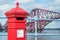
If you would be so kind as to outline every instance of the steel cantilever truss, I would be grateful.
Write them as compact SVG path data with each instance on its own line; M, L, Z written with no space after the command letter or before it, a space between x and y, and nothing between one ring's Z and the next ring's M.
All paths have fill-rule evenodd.
M29 29L32 33L33 30L34 33L35 27L35 23L34 25L35 21L34 18L37 19L38 17L37 24L37 26L38 32L42 32L45 26L52 22L54 20L60 19L60 13L47 10L36 8L34 9L33 9L28 17L27 28L29 27ZM35 18L36 16L37 18Z

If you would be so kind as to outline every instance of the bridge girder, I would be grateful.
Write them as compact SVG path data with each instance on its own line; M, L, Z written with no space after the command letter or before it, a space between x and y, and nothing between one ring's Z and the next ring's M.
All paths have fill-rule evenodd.
M32 10L31 9L30 15L27 17L30 18L28 17L33 18L36 16L40 19L38 20L37 19L37 24L38 26L37 27L38 31L41 31L39 32L43 31L44 27L53 21L53 20L39 20L41 19L59 19L60 17L60 13L47 10L36 8ZM35 29L34 25L35 26L34 22L35 24L35 21L30 19L29 22L26 23L27 29L28 31L29 29L32 33L33 30L33 33ZM7 21L6 24L3 26L5 26L5 30L7 30ZM4 17L0 17L2 19L7 19Z

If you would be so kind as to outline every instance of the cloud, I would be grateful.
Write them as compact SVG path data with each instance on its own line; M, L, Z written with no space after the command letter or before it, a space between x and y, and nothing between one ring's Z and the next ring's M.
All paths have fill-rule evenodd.
M12 4L13 5L9 4L2 4L4 5L0 5L0 11L4 11L2 12L10 10L12 8L16 6Z
M60 7L60 0L56 0L52 3L51 3L53 7Z
M26 9L29 10L27 9L31 10L35 8L39 8L49 10L53 11L60 12L60 0L55 0L53 1L52 1L48 3L42 4L44 3L34 3L30 5L29 4L27 8L27 6L25 7L26 6L22 7Z
M23 3L27 3L34 2L34 0L17 0L18 2ZM16 1L13 2L16 3Z
M10 6L11 5L3 4L5 5L0 5L0 10L4 10L3 11L7 10Z
M4 4L2 5L0 5L0 17L4 17L3 16L5 17L5 12L10 10L14 5Z
M0 0L1 1L6 1L4 0Z
M50 4L47 4L48 9L50 10L54 10L55 11L60 12L60 0L53 0L55 1L48 3Z
M54 0L53 2L49 2L48 4L39 3L35 3L34 1L36 0L17 0L18 2L23 3L29 3L30 2L30 4L28 6L27 4L21 5L22 8L29 12L33 9L36 8L47 9L47 10L58 11L60 10L60 1L58 0ZM0 5L0 11L3 11L4 12L8 10L13 7L14 7L13 3L9 4ZM16 2L14 4L17 2L15 1L12 2ZM32 3L31 2L34 2L32 5ZM59 3L59 4L58 5L58 3Z
M58 21L54 21L50 23L44 28L60 28L60 22ZM57 25L58 25L58 26L57 27Z
M40 8L45 9L45 5L34 3L33 4L25 5L26 6L22 5L21 7L30 13L32 9L36 8Z
M48 10L55 11L59 12L60 8L59 10L60 6L60 1L58 0L54 0L52 3L52 1L48 3L42 4L44 3L38 3L34 1L36 0L17 0L18 2L23 3L24 3L24 4L22 7L23 8L27 10L31 10L35 8L47 9ZM13 1L14 5L16 2L17 1ZM28 6L27 3L30 3ZM25 5L25 2L27 4ZM43 1L44 0L42 0L42 1ZM32 2L32 3L31 4L31 2Z

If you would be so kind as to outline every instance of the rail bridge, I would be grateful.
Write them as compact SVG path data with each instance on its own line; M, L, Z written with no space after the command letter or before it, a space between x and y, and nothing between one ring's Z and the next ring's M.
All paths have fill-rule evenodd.
M28 33L28 31L31 32L35 32L35 26L37 26L37 30L39 33L43 32L44 27L50 23L55 20L59 20L60 18L60 13L56 12L43 9L35 8L33 9L32 9L27 19L25 20L27 20L26 24L27 28L26 26L27 30ZM7 20L4 26L6 31L7 31ZM4 17L0 17L0 19L7 19ZM38 25L35 25L35 20L37 23L36 24Z
M36 8L31 11L29 16L28 17L28 21L27 19L28 23L27 21L27 28L29 26L31 27L27 30L31 30L30 31L34 32L35 28L34 29L35 25L35 19L37 23L36 27L37 25L37 31L41 33L42 32L43 32L44 27L53 21L56 20L60 19L60 13L52 11L42 9Z

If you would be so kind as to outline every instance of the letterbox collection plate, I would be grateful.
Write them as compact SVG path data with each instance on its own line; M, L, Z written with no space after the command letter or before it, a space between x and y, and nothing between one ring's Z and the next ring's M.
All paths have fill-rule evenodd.
M17 31L17 38L24 38L24 30L22 29L18 30Z

